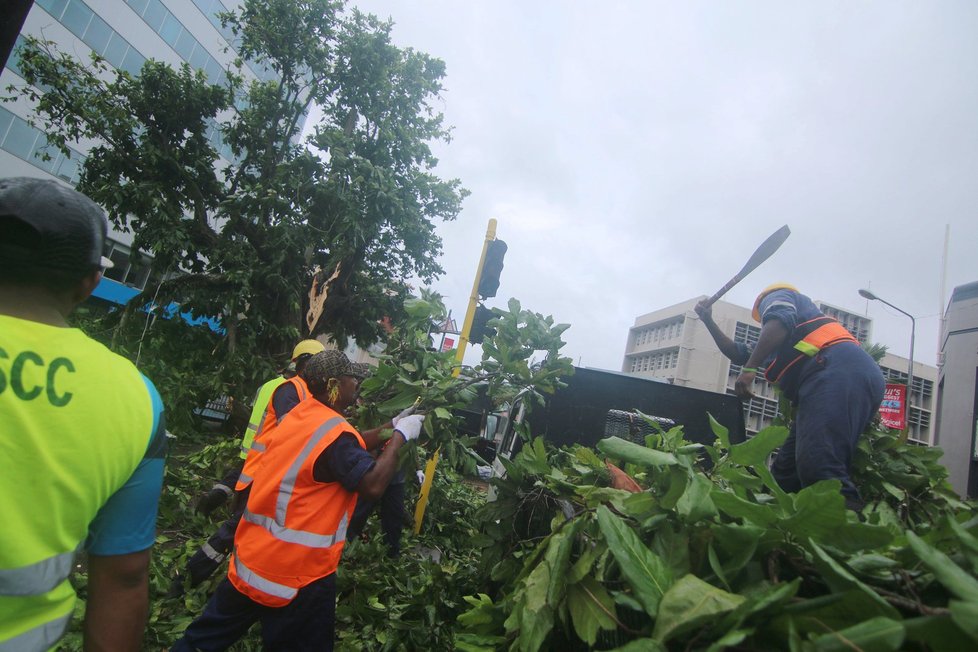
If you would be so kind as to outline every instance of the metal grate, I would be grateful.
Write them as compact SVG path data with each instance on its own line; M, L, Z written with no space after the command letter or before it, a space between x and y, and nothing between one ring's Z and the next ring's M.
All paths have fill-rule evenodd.
M645 445L645 436L657 432L657 428L638 413L612 409L607 412L605 421L604 432L605 437L613 436L628 440L638 444ZM674 427L676 423L671 419L649 415L649 418L663 430Z

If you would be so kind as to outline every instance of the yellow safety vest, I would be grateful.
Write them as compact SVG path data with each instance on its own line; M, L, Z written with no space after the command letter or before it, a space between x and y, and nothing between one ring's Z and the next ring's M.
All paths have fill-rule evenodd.
M270 401L275 389L287 380L280 376L265 382L259 389L256 395L246 431L242 439L240 455L240 459L246 459L256 435L260 430L265 418Z
M68 580L76 551L81 547L100 508L127 481L145 455L155 420L152 399L136 366L75 329L56 327L0 315L0 515L0 651L44 650L56 644L70 622L76 597Z

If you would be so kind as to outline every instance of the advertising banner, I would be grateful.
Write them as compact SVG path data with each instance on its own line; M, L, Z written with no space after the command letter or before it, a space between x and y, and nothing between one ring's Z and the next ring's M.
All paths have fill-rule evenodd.
M903 384L897 384L887 383L886 386L884 396L879 412L883 426L894 429L903 430L906 426L906 397L907 387Z

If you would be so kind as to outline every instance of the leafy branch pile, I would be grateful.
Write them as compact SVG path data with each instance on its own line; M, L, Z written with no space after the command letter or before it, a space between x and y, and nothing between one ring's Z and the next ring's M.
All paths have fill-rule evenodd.
M645 489L636 493L614 488L604 458L581 446L551 451L537 438L507 465L507 477L493 481L496 499L480 509L484 527L482 560L489 590L467 598L472 608L460 618L459 649L469 650L766 650L961 650L978 644L978 522L973 509L954 498L934 450L908 447L892 435L876 431L866 436L856 464L877 463L858 470L869 503L861 520L845 509L838 481L824 481L793 495L780 491L764 462L787 435L783 427L769 427L747 442L731 446L723 428L715 423L716 446L686 443L679 428L649 436L645 447L613 437L599 442L600 454L617 461ZM706 471L698 461L710 460Z
M564 343L560 337L569 325L554 323L553 318L524 310L516 299L509 299L508 310L494 309L496 317L489 322L497 329L496 336L484 343L482 361L473 368L459 368L454 351L439 352L431 349L429 332L434 324L444 321L448 313L437 293L423 291L421 298L408 299L403 306L407 316L390 337L377 369L362 384L361 395L365 402L357 416L360 424L367 427L381 423L417 401L418 409L427 414L420 445L429 455L437 450L450 467L474 475L476 464L482 462L472 452L473 437L459 437L459 410L488 411L502 408L519 392L527 393L539 402L544 395L552 393L560 384L560 378L572 370L570 359L557 354ZM532 362L536 354L542 355L542 361Z

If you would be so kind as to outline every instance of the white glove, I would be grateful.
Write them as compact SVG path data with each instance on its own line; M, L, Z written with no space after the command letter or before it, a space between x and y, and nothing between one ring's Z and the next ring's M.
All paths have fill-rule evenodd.
M417 439L421 431L423 421L425 417L422 415L410 415L400 419L395 431L401 433L407 442Z
M416 411L418 403L417 402L395 416L391 421L392 425L396 428L401 419L411 415Z
M416 472L417 479L419 484L423 484L425 477L425 472L419 469Z

